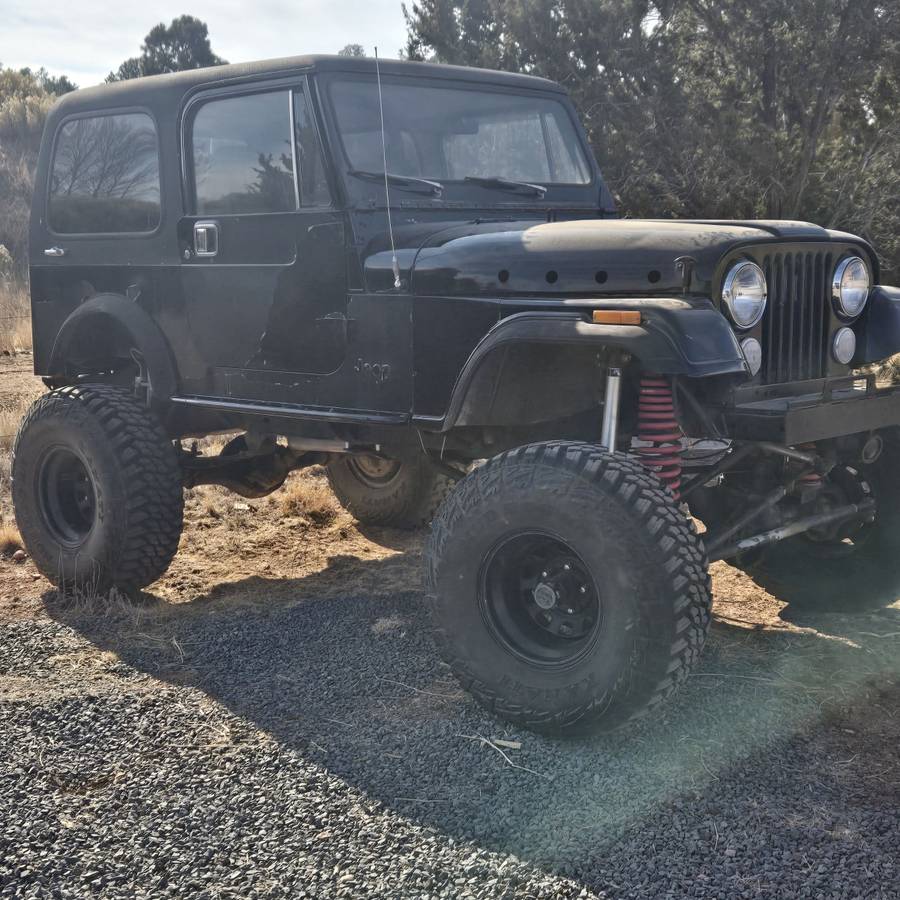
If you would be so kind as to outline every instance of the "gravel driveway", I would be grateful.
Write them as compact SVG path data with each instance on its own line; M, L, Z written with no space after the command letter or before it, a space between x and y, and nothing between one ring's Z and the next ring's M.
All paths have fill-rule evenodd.
M611 738L559 742L506 728L477 708L436 660L418 592L321 597L322 574L297 579L252 577L189 603L99 612L64 604L49 592L4 622L0 658L0 897L196 897L783 898L900 897L900 608L858 617L825 615L765 629L734 614L718 615L703 666L657 720ZM368 562L375 584L385 560Z

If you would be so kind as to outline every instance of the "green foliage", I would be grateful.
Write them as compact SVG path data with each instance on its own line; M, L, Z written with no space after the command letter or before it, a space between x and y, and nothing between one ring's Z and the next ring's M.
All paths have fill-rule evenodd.
M561 81L574 96L605 175L625 212L640 216L765 217L803 218L864 234L881 250L888 277L900 277L900 8L877 0L662 0L423 0L406 10L409 57L528 72Z
M224 64L225 60L219 57L212 51L206 23L190 15L182 15L167 25L160 23L153 27L144 40L140 56L130 58L124 61L115 72L108 74L106 81L112 82L150 75L160 74Z
M345 45L338 53L339 56L348 57L365 57L366 53L364 47L357 43Z

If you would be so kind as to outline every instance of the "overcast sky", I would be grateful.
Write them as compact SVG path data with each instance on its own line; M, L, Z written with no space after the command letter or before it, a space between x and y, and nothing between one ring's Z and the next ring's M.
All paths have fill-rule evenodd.
M0 5L0 63L15 68L44 66L51 74L66 74L81 87L100 82L125 59L138 54L144 36L158 21L167 23L181 14L190 14L207 22L213 51L230 62L312 53L335 53L350 42L364 45L369 53L376 43L383 57L396 57L406 38L400 0L220 0L197 7L186 1L152 0L146 3L103 0L42 0L1 0Z

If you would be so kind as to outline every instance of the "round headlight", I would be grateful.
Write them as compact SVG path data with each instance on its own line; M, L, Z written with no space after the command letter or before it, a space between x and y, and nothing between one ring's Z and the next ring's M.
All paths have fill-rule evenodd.
M845 365L849 364L853 357L856 349L856 337L853 331L848 327L842 327L836 331L832 340L832 353L835 360L839 363Z
M862 310L867 300L870 285L868 271L863 260L858 257L850 257L841 261L838 265L833 276L832 295L838 311L842 315L849 318L856 317Z
M733 322L740 328L750 328L762 318L767 300L767 288L765 276L761 268L754 263L745 261L737 264L728 271L723 286L722 299Z

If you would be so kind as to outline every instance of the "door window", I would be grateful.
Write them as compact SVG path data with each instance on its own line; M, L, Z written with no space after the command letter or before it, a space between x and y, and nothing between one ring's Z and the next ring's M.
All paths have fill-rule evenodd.
M192 136L196 212L200 215L239 213L273 213L291 211L296 208L293 155L290 128L290 91L280 91L261 94L235 96L206 102L194 117Z
M157 229L161 215L158 146L156 130L152 118L143 112L78 118L65 123L60 130L56 143L51 175L48 218L50 227L55 233L72 234L146 233Z
M205 103L196 114L192 128L192 142L196 214L207 215L290 212L301 206L329 206L330 197L315 126L305 92L286 90L222 98ZM293 121L295 143L290 134Z

